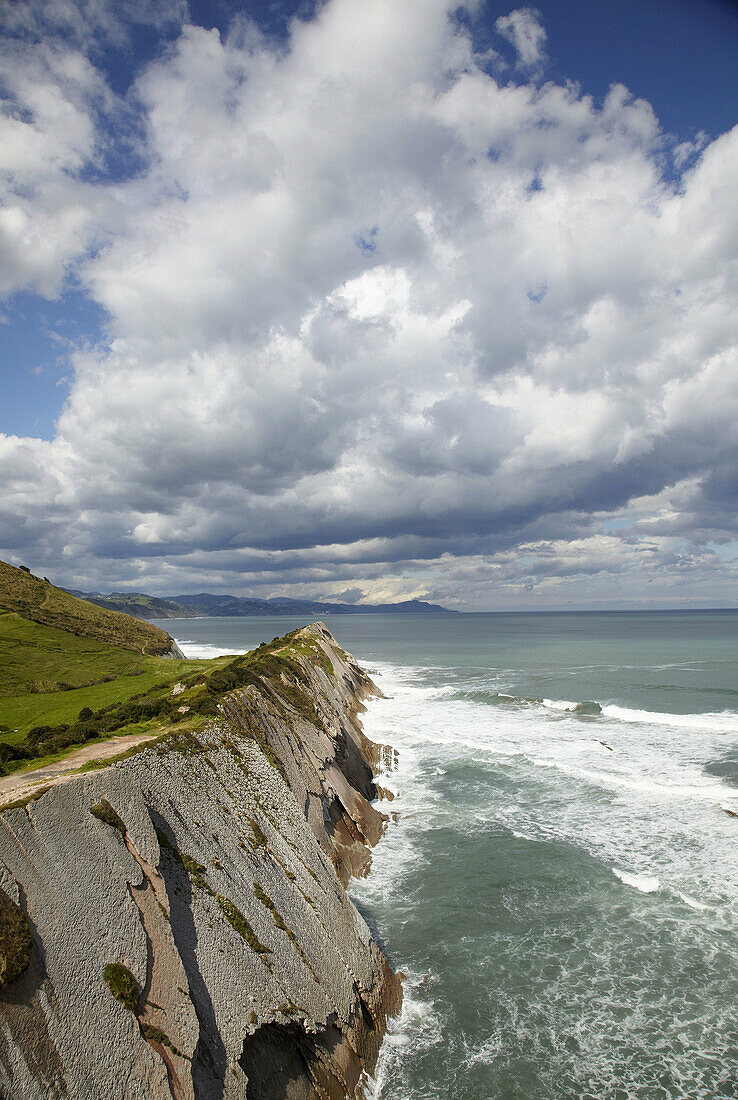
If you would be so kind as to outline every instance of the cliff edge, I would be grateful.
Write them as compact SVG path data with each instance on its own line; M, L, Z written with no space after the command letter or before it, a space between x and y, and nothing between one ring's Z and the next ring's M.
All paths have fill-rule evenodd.
M357 720L364 699L377 689L320 623L256 650L228 673L237 685L222 696L219 714L197 735L172 733L133 755L0 812L0 920L9 934L0 933L0 1097L132 1100L340 1100L364 1096L362 1082L375 1065L388 1017L400 1009L401 985L343 889L350 875L365 874L386 820L373 806L374 774L383 751L364 737Z

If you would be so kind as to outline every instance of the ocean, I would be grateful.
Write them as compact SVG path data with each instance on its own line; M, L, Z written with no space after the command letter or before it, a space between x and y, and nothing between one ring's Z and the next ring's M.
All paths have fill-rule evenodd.
M738 1098L738 612L617 613L340 616L324 620L339 641L369 670L387 698L371 701L362 720L368 735L399 750L398 768L379 780L397 796L379 806L393 817L367 879L351 884L351 895L395 966L406 975L404 1009L390 1029L370 1091L374 1100L616 1100ZM305 622L286 618L176 620L162 623L190 656L242 651Z

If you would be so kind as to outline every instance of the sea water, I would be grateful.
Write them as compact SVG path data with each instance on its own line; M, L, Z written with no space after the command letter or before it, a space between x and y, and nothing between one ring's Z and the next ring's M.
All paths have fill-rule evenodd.
M398 768L379 781L397 796L379 807L393 816L367 879L351 884L352 898L406 981L403 1011L390 1028L370 1090L375 1100L553 1100L564 1097L598 1100L738 1097L738 689L738 612L667 612L628 614L382 615L325 619L338 641L369 669L386 698L371 701L362 722L368 735L399 750ZM301 623L302 619L198 619L163 623L192 656L243 650Z

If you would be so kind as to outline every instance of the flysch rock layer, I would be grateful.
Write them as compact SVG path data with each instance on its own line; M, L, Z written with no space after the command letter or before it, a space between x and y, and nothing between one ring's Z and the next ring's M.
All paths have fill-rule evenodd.
M362 1082L374 1068L388 1017L400 1010L401 985L344 890L349 877L368 871L371 847L381 836L386 820L369 802L377 795L372 777L382 749L365 739L356 720L364 698L377 689L321 623L297 634L297 656L316 714L297 706L288 679L234 691L224 701L223 714L196 737L170 738L113 765L51 789L35 801L0 812L0 890L27 917L34 942L25 974L0 990L0 1096L9 1100L171 1100L339 1100L363 1097ZM134 975L141 992L133 1011L113 997L103 978L108 964L122 964ZM90 808L107 803L120 820L119 828L94 815Z

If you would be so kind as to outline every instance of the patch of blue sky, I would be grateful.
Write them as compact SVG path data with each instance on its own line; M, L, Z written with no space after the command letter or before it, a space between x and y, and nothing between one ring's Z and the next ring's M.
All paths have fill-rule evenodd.
M376 251L377 247L377 237L379 230L379 226L374 226L366 232L358 234L355 239L357 245L363 253L372 253Z
M0 383L2 394L0 405L0 433L53 439L55 422L65 402L73 373L71 356L76 349L96 342L102 337L105 313L79 290L71 290L57 300L51 301L30 293L20 293L0 305Z
M733 540L723 543L718 543L712 542L708 544L709 549L713 551L717 557L724 561L730 562L734 562L738 561L738 540Z
M104 44L100 49L96 57L93 53L93 61L105 74L107 82L112 91L120 96L124 96L128 91L143 68L162 54L181 32L181 26L173 21L163 27L137 23L127 25L126 43Z
M208 28L217 28L223 36L227 33L233 18L237 15L256 24L264 34L282 40L288 39L290 23L295 17L307 22L314 18L317 12L323 5L324 0L245 0L190 0L189 6L190 18L193 23Z
M112 117L98 119L98 131L104 137L101 146L95 158L85 163L76 176L82 182L97 184L108 182L120 183L143 174L149 165L145 142L145 119L142 111L137 113L130 105Z
M603 531L606 533L610 533L620 531L632 526L635 521L631 518L615 518L611 519L608 519L603 522Z
M612 83L624 83L634 96L649 100L665 132L692 138L703 130L714 137L736 125L738 32L738 5L732 0L614 0L610 3L594 3L590 0L534 0L547 34L547 61L540 69L540 80L574 81L601 103ZM490 69L501 81L528 82L532 74L514 69L515 50L495 32L495 21L513 8L527 6L498 0L485 0L469 23L476 49L482 54L494 50L508 65L503 69L492 60Z

